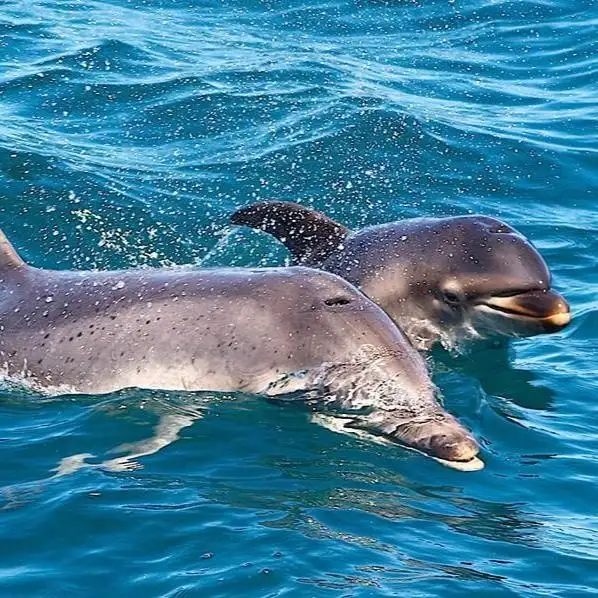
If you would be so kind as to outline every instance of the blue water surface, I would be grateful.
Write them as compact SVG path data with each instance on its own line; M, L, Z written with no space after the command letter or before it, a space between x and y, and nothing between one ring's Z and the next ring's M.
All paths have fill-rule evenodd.
M503 218L527 234L544 254L575 313L574 323L562 333L513 342L509 363L491 348L469 356L443 357L434 374L449 407L481 440L486 468L479 473L461 474L413 453L335 434L310 422L304 412L245 396L215 398L204 417L182 431L180 440L141 461L144 468L120 473L88 468L55 478L52 471L64 457L87 452L106 460L115 446L150 436L161 413L188 409L181 396L132 390L109 397L48 400L11 386L0 389L0 595L8 597L127 596L333 596L579 596L598 593L596 481L598 477L598 299L598 4L593 0L12 0L0 2L0 224L27 260L41 267L109 268L194 262L205 266L285 263L287 254L272 238L226 226L232 209L258 199L290 199L314 206L353 227L407 217L481 212Z

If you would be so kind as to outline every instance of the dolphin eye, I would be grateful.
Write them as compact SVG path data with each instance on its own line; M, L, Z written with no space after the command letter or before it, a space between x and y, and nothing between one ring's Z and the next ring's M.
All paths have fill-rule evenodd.
M444 290L443 293L444 298L447 303L451 304L455 304L459 303L460 299L459 295L453 291L448 290Z

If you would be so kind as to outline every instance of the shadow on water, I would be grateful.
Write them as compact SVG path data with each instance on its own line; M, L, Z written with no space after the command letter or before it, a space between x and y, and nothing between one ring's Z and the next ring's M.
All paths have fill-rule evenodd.
M362 480L362 476L358 471L344 472L336 481L341 487L324 489L319 492L308 490L269 492L267 496L260 492L218 483L209 493L209 499L235 507L284 511L282 517L263 522L268 527L292 529L310 537L333 538L386 551L391 550L390 546L366 536L355 536L338 531L317 520L319 510L348 512L354 510L395 522L419 522L440 523L452 531L487 540L504 542L532 547L538 543L534 532L541 526L527 514L522 504L494 503L460 495L464 488L416 485L394 472L376 468L376 484L390 486L393 490L375 490L347 487ZM294 462L272 460L267 462L289 480L308 480L308 470L325 467L324 463L316 461ZM329 470L320 479L334 479L334 472ZM372 463L360 463L364 470L372 471ZM346 468L345 463L336 463L340 471ZM452 510L453 514L438 512Z
M432 367L436 375L450 372L477 380L485 393L492 396L504 398L516 405L526 409L545 411L550 411L554 409L555 393L549 388L542 385L542 377L533 371L514 365L514 348L507 342L488 342L479 343L461 354L453 354L443 349L435 349L432 354ZM503 405L504 409L508 412L508 407Z

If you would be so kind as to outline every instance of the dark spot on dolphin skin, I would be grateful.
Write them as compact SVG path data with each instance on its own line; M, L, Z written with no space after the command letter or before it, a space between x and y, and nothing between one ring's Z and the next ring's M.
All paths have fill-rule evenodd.
M91 329L93 329L95 325L94 324L90 324L89 327Z
M81 337L83 333L81 332L77 333L77 338L80 338Z
M37 362L37 364L42 364L43 360L43 357L41 360L40 358Z
M151 320L146 320L145 324L148 325L151 323Z
M69 342L72 342L74 339L74 337L72 336L68 338Z
M50 333L46 333L43 338L46 339L48 339L50 335Z
M346 297L340 296L339 297L335 297L331 298L325 300L324 303L329 306L344 305L351 303L351 299L350 299Z
M115 320L117 316L115 315L110 315L110 319L113 320Z
M120 357L123 357L125 353L124 352L123 350L120 354Z

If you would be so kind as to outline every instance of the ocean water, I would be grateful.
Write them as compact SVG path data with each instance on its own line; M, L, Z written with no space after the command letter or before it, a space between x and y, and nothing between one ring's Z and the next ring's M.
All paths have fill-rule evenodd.
M407 217L484 213L504 218L529 236L552 266L556 286L571 302L575 320L563 333L513 342L508 361L490 349L463 356L435 355L434 373L448 406L481 439L485 470L462 474L413 453L339 435L310 423L304 412L245 396L213 396L203 417L181 431L180 439L154 455L139 458L143 468L118 473L87 467L59 477L52 471L64 457L90 452L94 463L112 457L111 448L150 436L160 414L190 414L189 397L132 390L108 397L51 400L5 384L0 390L0 596L130 596L330 596L580 596L598 593L596 484L598 476L598 256L598 4L593 0L53 0L8 0L0 4L0 225L29 262L42 267L109 268L190 263L208 266L284 263L288 254L267 236L227 227L226 217L234 208L259 199L292 199L312 205L353 227Z

